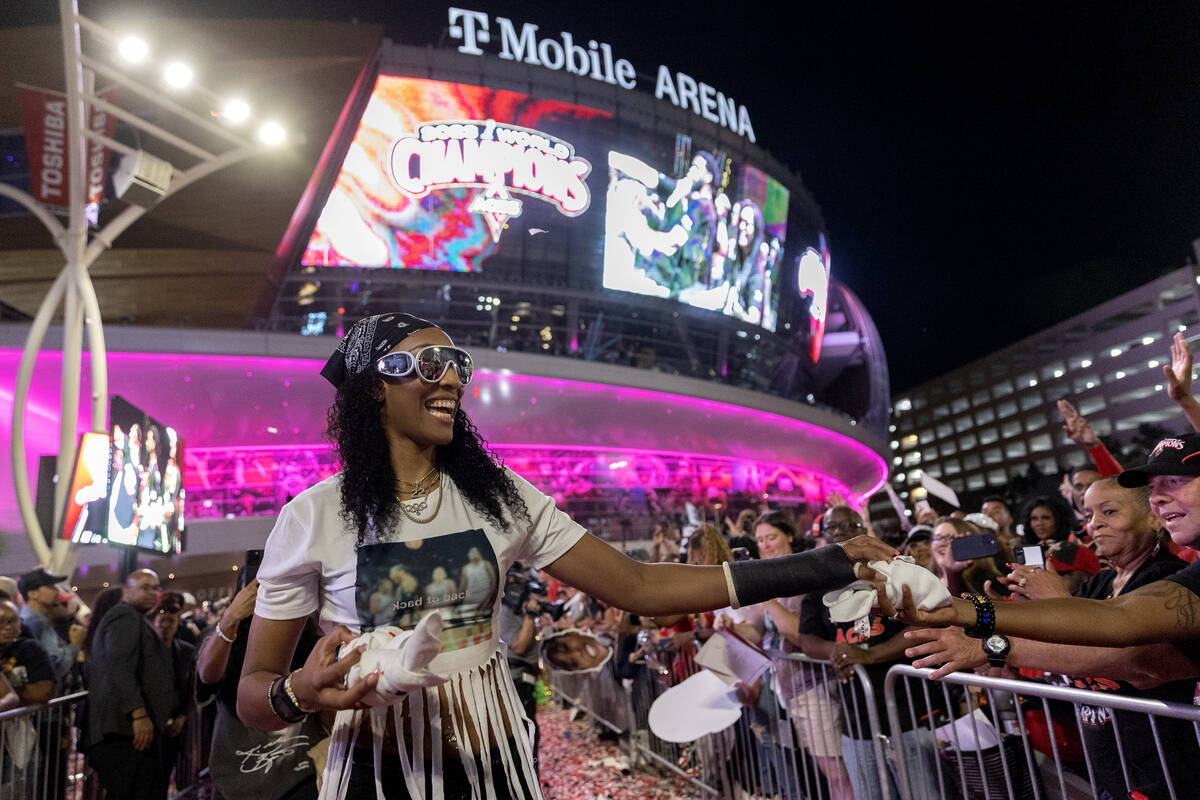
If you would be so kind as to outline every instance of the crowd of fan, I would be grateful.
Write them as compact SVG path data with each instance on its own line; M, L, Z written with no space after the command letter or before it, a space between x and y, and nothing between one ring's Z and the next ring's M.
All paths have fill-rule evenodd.
M1186 704L1198 696L1200 664L1172 645L1130 650L1065 646L1014 638L997 660L958 628L921 628L880 613L873 614L865 637L852 623L833 623L820 595L779 598L757 606L666 620L636 620L574 597L573 603L585 612L568 623L610 634L619 655L613 660L618 677L630 678L629 664L648 659L676 682L688 676L692 653L723 626L777 655L773 669L753 686L740 687L743 700L758 722L773 718L776 725L758 725L758 733L789 724L826 780L831 798L873 798L882 796L862 695L844 705L858 710L861 719L843 720L835 692L861 692L853 680L837 690L798 675L784 657L795 652L828 662L843 681L861 664L871 682L884 734L899 733L909 758L909 780L930 779L930 784L913 786L914 797L938 796L936 745L928 730L903 713L900 732L887 731L883 677L894 663L938 667L936 678L961 667L997 677L1031 680ZM1169 536L1145 486L1123 487L1116 478L1123 468L1076 409L1066 400L1058 402L1066 435L1087 451L1090 461L1066 474L1058 491L1019 500L1001 493L985 498L979 507L942 514L921 503L897 548L938 578L953 596L981 592L999 604L1067 597L1106 599L1126 594L1180 571L1200 555L1187 536ZM1126 779L1147 797L1167 796L1155 742L1172 742L1171 771L1175 787L1193 785L1200 776L1200 756L1190 724L1161 718L1154 732L1145 716L1084 706L1076 727L1072 707L1052 705L1049 719L1039 711L1027 712L1024 722L1033 746L1086 774L1083 751L1086 746L1100 797L1128 797ZM785 509L748 508L736 513L718 501L716 523L683 532L673 519L656 526L647 560L713 564L734 558L733 548L744 548L749 557L774 557L848 539L872 530L863 510L836 503L811 522ZM1187 422L1200 432L1200 405L1190 392L1192 358L1182 334L1173 343L1171 364L1165 368L1168 393L1180 405ZM959 560L954 557L955 538L995 538L995 555ZM798 792L781 776L763 776L758 788L791 796ZM897 705L920 716L943 716L954 710L931 708L904 698ZM1200 434L1161 442L1154 455L1166 448L1200 448ZM926 760L929 770L912 769L916 757ZM895 764L888 764L896 796ZM1200 481L1192 472L1180 480Z
M4 731L9 742L0 776L0 795L7 797L60 797L66 791L65 752L74 740L92 768L87 778L106 789L108 797L166 797L186 725L206 679L219 685L225 671L203 673L211 641L249 617L244 596L198 605L189 593L163 591L155 572L140 569L130 574L122 586L104 589L89 606L59 588L66 579L38 568L17 578L0 577L0 712L88 692L74 715L38 718L37 725L56 728L71 723L79 730L75 736L46 736L29 723L36 736L14 753L12 739L21 733L22 718L7 719ZM198 653L202 680L196 678Z

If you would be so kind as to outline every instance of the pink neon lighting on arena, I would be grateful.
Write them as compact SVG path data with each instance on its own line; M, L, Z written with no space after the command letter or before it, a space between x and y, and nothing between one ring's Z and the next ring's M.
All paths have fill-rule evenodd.
M841 488L852 502L874 493L887 478L886 459L865 444L817 424L723 402L637 388L487 370L481 364L466 407L485 437L498 447L626 453L657 453L776 465L822 477ZM229 355L109 353L109 393L121 395L157 419L176 428L190 447L296 448L321 441L333 390L318 374L323 360ZM30 476L37 475L37 456L56 452L61 354L54 352L39 355L27 404L26 445ZM0 414L11 418L14 383L21 351L0 348ZM9 488L0 497L0 525L20 529L13 493ZM79 433L89 428L90 409L81 401ZM6 458L0 465L0 481L11 487L11 467ZM90 393L85 354L81 397ZM5 425L0 446L8 445Z

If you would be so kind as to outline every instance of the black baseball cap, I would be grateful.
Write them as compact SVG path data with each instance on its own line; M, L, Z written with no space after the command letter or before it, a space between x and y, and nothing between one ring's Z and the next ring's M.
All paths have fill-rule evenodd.
M1200 477L1200 433L1189 433L1180 436L1170 437L1160 440L1153 449L1146 464L1124 470L1118 477L1118 482L1121 486L1129 488L1139 487L1147 485L1151 477L1157 475L1174 475Z
M67 580L68 576L56 576L39 567L21 576L18 583L18 589L24 597L28 598L30 592L46 586L55 586Z

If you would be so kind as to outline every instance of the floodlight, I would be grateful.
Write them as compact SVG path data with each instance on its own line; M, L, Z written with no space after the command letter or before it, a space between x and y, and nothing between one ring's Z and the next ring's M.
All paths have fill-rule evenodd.
M137 64L145 60L149 53L149 47L147 43L139 37L130 35L124 38L119 42L118 49L119 54L126 62Z
M175 61L167 65L164 72L164 78L167 83L174 88L179 89L185 88L191 81L193 77L193 72L191 68L181 62Z
M275 122L266 122L259 128L258 135L259 139L265 144L270 145L276 145L283 142L286 134L282 126Z
M223 111L224 116L230 123L239 124L247 120L250 114L250 108L246 102L237 98L229 100L224 106Z

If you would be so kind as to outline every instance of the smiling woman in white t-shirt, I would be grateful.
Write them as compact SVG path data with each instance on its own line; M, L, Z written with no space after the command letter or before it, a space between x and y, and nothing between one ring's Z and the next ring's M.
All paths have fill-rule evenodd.
M585 592L636 614L658 616L753 603L775 596L839 587L870 571L854 563L891 558L893 549L868 536L795 557L733 565L640 564L587 533L532 485L497 462L459 405L474 368L470 356L432 322L397 312L358 321L321 372L337 388L329 426L342 466L341 472L301 493L284 507L269 538L258 575L260 586L238 697L238 715L249 726L277 730L313 711L336 711L321 797L378 798L541 797L530 744L532 731L518 701L495 626L501 598L500 581L492 581L491 602L480 597L478 574L503 575L514 560L528 563ZM364 656L358 648L337 659L339 647L372 630L383 616L377 597L399 568L423 587L440 578L448 591L436 595L392 590L395 623L417 631L381 628L384 643L422 642L402 669L372 672L347 684L347 677ZM300 670L287 672L305 616L318 610L325 634Z

